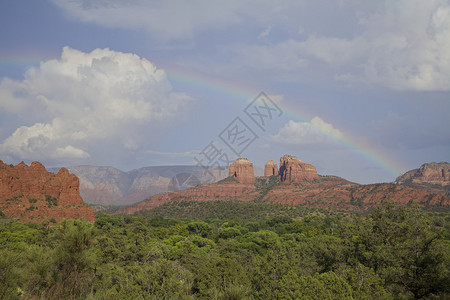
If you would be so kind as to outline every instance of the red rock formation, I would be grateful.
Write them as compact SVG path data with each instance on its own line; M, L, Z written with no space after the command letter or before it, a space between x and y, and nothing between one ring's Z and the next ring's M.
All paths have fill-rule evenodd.
M257 202L295 205L345 211L366 211L384 201L392 201L396 203L405 205L414 202L425 208L433 208L448 209L450 205L450 198L444 195L430 193L426 191L389 183L362 185L350 182L338 177L321 177L313 181L305 181L293 184L278 184L267 189L263 187L258 190L254 185L242 184L234 181L203 185L192 188L187 190L156 195L132 206L123 209L118 212L129 214L143 210L147 210L171 201L200 201L237 200L245 202ZM256 180L263 180L262 177Z
M253 165L250 161L244 158L238 158L230 165L229 170L229 176L231 176L235 178L241 183L248 184L252 184L256 181L255 180Z
M273 160L269 160L265 165L264 176L276 176L280 173L279 172L277 164L275 164Z
M119 213L132 213L142 210L147 210L171 201L205 201L232 200L298 205L336 210L359 211L365 211L385 201L392 201L399 204L409 204L415 202L427 209L450 209L450 195L438 193L392 183L387 183L364 185L356 184L335 176L319 176L314 166L302 162L294 156L285 155L280 160L280 180L286 182L282 184L275 184L271 178L254 178L253 173L253 164L247 160L242 158L236 160L230 167L230 177L218 183L198 186L187 190L156 195L130 207L122 209ZM266 165L266 175L270 174L272 164L276 166L273 162L269 161ZM427 177L435 178L434 174Z
M4 164L0 159L0 210L8 217L17 218L22 221L38 222L54 218L57 221L67 218L82 218L91 222L95 221L95 216L93 210L84 203L79 192L79 181L78 177L68 172L64 167L56 174L47 171L43 165L38 162L33 162L29 167L23 162L15 166Z
M440 194L432 194L425 191L404 186L396 185L392 183L386 183L362 185L344 181L346 180L335 178L322 178L313 182L306 181L299 186L293 185L279 185L270 190L260 201L280 204L284 204L305 206L336 210L353 211L366 211L385 201L390 201L404 205L414 202L425 208L437 208L448 209L450 206L450 198Z
M284 155L284 156L280 158L280 170L279 172L281 176L281 181L290 182L301 182L305 180L310 181L319 178L316 168L312 165L304 162L293 156L288 155Z
M443 186L450 185L450 164L446 162L439 163L427 163L423 164L420 168L409 171L402 175L397 178L395 182L399 184L412 183L418 183L416 184L424 183L441 185Z

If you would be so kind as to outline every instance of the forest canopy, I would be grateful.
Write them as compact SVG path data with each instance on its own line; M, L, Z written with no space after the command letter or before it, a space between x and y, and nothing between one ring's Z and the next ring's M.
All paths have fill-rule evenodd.
M446 213L428 213L417 207L402 207L386 204L365 215L339 213L278 205L230 203L207 203L193 202L189 204L173 204L136 216L127 216L98 213L94 225L80 220L66 220L56 224L19 223L11 220L0 223L0 299L254 299L444 299L450 297L450 215Z

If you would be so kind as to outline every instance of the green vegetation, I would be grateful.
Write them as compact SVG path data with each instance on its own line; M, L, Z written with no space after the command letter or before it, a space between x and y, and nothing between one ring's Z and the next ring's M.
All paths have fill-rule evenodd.
M12 198L5 199L6 202L9 202L18 203L23 196L24 195L15 195L17 196L13 196Z
M47 206L50 208L54 206L58 206L58 198L54 197L53 197L50 195L45 195L45 198L47 202Z
M218 183L233 182L237 183L238 182L234 176L231 176L227 177L217 182Z
M268 177L260 177L256 178L255 185L257 189L261 191L259 196L253 201L256 202L262 202L263 199L271 189L275 186L280 184L281 183L278 176L272 176Z
M260 203L249 203L238 201L228 201L214 201L206 202L184 201L172 201L148 211L136 212L136 216L148 218L155 217L188 218L207 219L230 220L240 220L253 221L262 219L266 219L274 217L285 216L291 218L299 218L309 214L332 215L336 215L337 213L317 208L309 208L305 207L276 204Z
M39 209L33 205L32 205L28 207L27 207L25 211L32 211L36 209Z
M448 299L450 295L450 215L446 213L426 213L415 207L397 207L390 204L378 208L368 215L341 214L295 207L254 203L222 202L189 203L177 202L138 216L119 216L98 212L95 225L79 220L67 220L53 225L0 222L0 299L286 299ZM179 218L161 216L166 212ZM227 218L234 211L234 217Z
M28 199L29 203L37 203L38 200L34 198L30 198Z

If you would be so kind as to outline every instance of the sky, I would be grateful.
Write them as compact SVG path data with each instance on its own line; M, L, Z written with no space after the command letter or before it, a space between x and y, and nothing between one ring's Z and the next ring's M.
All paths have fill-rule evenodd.
M400 174L428 162L450 161L450 0L429 0L361 1L351 0L237 1L55 0L1 0L0 5L0 159L7 163L41 161L46 167L85 165L112 166L125 171L147 166L168 165L226 165L238 157L246 157L261 169L269 159L278 162L282 155L289 154L315 166L321 175L337 175L358 183L392 182Z

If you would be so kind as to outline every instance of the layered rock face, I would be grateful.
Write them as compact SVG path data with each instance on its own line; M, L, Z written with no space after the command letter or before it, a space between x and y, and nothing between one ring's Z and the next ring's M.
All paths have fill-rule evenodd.
M238 158L230 165L229 170L229 176L231 176L241 183L248 184L253 184L255 181L254 170L252 162L244 158Z
M306 180L311 181L319 178L316 168L313 165L303 162L296 157L289 155L285 155L280 158L280 167L279 172L281 176L281 181L286 182L301 182Z
M0 160L0 210L8 217L17 218L22 221L40 222L44 220L54 220L58 221L69 218L81 218L91 222L95 222L95 215L91 207L87 207L80 195L79 190L79 180L77 176L69 173L67 169L63 168L56 174L47 171L41 163L33 162L29 167L23 162L15 166L5 164Z
M436 163L427 163L423 164L420 168L409 171L402 175L397 178L395 182L399 184L416 183L420 184L421 183L435 184L445 186L450 185L450 164L446 162Z
M279 175L279 172L277 164L272 160L269 160L265 165L264 176L266 177L271 176L275 176Z

